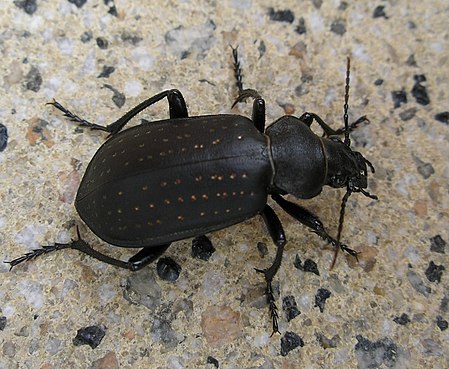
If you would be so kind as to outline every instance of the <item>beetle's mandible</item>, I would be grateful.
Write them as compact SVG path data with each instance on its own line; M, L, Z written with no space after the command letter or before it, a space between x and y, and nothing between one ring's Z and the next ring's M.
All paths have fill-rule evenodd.
M50 104L62 111L66 117L84 127L108 132L111 136L97 151L87 168L76 195L75 206L81 218L96 235L108 243L117 246L142 249L127 261L114 259L91 248L81 237L67 244L56 244L32 251L19 258L9 261L11 267L56 249L73 248L112 265L136 271L158 258L175 241L197 236L227 227L257 215L261 215L277 248L274 263L266 270L255 269L264 275L267 286L267 298L271 314L274 332L278 332L278 316L271 285L273 279L280 266L286 239L281 222L267 201L268 195L285 211L335 247L355 256L356 252L340 242L346 203L351 192L359 192L376 200L367 190L369 169L374 173L374 166L359 153L350 148L349 132L367 119L363 117L352 124L348 123L349 77L350 66L348 57L344 104L344 127L337 130L332 129L315 113L304 113L301 117L283 116L265 129L265 102L255 90L243 89L241 69L236 49L232 49L235 74L239 95L234 104L249 98L254 99L252 119L237 115L210 115L189 117L183 95L177 90L166 90L142 102L112 124L101 126L82 119L55 101ZM307 199L317 196L325 185L347 189L341 204L338 234L335 239L328 234L319 218L303 207L287 200L283 196L289 193L298 199ZM124 126L137 114L164 98L168 100L170 118L136 126L123 131ZM324 131L323 137L316 135L310 128L314 120Z

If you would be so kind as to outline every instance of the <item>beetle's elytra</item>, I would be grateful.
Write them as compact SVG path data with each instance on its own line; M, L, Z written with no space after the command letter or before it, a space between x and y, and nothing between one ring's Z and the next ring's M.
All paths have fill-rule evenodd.
M97 152L88 167L79 188L75 202L76 208L84 222L101 238L110 244L126 247L145 247L154 246L207 233L242 221L260 212L266 204L267 192L272 174L269 158L267 140L248 118L229 115L217 115L166 120L134 127L112 137Z
M213 115L189 117L183 95L177 90L166 90L142 102L119 119L106 127L91 123L77 116L54 100L51 104L81 126L109 132L111 137L100 147L87 167L76 197L75 206L81 218L96 235L110 244L123 247L134 247L142 249L126 262L112 258L93 249L78 235L78 239L67 244L57 244L32 251L10 262L11 268L20 263L57 249L70 248L76 249L107 263L132 270L137 270L158 258L174 241L197 236L232 225L257 215L261 215L277 248L276 258L270 268L256 271L263 273L267 284L267 297L273 324L273 332L278 332L278 317L271 283L280 266L286 239L280 220L267 201L268 195L285 211L335 247L355 256L356 252L340 242L346 203L351 193L358 192L376 200L366 189L368 185L368 168L374 173L373 165L359 153L350 148L349 132L367 118L363 117L349 125L348 120L349 78L349 58L347 67L344 112L344 128L333 130L317 114L305 113L299 118L288 116L281 117L265 130L265 102L255 90L243 89L241 72L236 49L233 49L234 67L239 95L235 103L250 98L254 99L252 119L237 115ZM341 204L338 234L335 239L328 234L319 218L304 208L282 197L288 193L301 200L317 196L324 185L347 189ZM132 117L164 98L168 99L170 118L122 130ZM315 120L324 131L323 137L318 136L309 128ZM344 142L337 137L345 134Z

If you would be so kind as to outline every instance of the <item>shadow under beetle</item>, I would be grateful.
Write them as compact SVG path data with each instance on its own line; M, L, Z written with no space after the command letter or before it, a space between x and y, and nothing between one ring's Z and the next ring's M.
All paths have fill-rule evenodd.
M109 138L97 151L87 168L76 195L75 206L81 218L96 235L109 244L124 247L142 249L127 261L112 258L95 250L82 240L77 228L78 239L66 244L57 244L37 249L9 262L11 267L51 251L67 248L76 249L104 262L135 271L154 261L175 241L197 236L227 227L257 215L261 215L277 248L275 260L268 269L257 271L263 274L267 285L266 293L273 325L273 333L278 331L278 316L272 289L272 281L280 266L286 239L281 222L267 201L268 194L285 211L335 247L344 251L356 257L356 252L340 242L346 202L351 193L358 192L376 200L367 190L368 166L374 173L374 166L359 153L350 148L349 132L367 118L363 117L348 125L349 75L350 66L348 57L346 77L343 129L333 130L315 113L304 113L301 117L283 116L265 129L265 102L255 90L243 89L241 69L236 48L232 49L235 75L239 95L234 105L248 98L254 99L252 119L238 115L210 115L189 117L183 96L179 90L166 90L142 102L112 124L101 126L82 119L55 101L50 104L62 111L66 117L84 127L109 132ZM335 239L328 234L319 218L306 209L285 199L283 195L290 194L299 199L308 199L318 195L324 185L346 189L341 205L338 235ZM122 130L134 116L164 98L168 99L170 119L156 121ZM316 135L310 128L314 120L324 130L323 138ZM344 142L337 137L345 133Z

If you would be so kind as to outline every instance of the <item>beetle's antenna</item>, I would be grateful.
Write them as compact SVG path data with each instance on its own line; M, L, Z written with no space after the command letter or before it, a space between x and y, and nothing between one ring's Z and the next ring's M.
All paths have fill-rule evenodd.
M341 243L340 244L341 235L343 227L345 212L346 204L350 195L352 194L352 191L348 188L342 200L340 211L339 223L338 228L337 239L337 243L330 269L334 269L333 268L336 262Z
M350 146L350 142L349 133L350 129L349 128L348 114L349 104L348 106L349 99L350 77L350 59L348 56L347 60L346 81L345 86L344 107L344 114L343 119L344 117L345 134L344 143L345 145Z
M347 64L345 84L344 109L344 113L343 117L344 121L344 134L345 132L344 144L349 147L350 145L349 130L349 120L348 116L349 104L350 74L350 57L347 57ZM341 235L343 227L345 211L347 201L352 192L349 186L342 200L341 204L339 221L337 237L337 247L336 247L330 269L334 269L333 268L336 262L341 243L340 244Z

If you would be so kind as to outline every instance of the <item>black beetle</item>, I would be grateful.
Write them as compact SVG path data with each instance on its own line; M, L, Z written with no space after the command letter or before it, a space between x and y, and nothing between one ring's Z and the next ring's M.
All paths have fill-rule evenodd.
M75 206L81 218L96 235L108 243L121 247L143 248L126 262L109 257L93 249L80 237L68 244L57 244L32 251L10 262L11 268L20 263L56 249L73 248L113 265L132 270L137 270L158 258L169 246L171 242L205 234L243 221L256 215L261 215L277 248L275 260L268 269L256 271L263 273L267 284L267 296L273 323L273 332L278 332L277 313L271 286L272 280L280 266L286 238L280 221L267 201L268 194L285 211L335 247L355 256L356 252L340 242L345 205L351 192L360 192L371 198L377 198L366 191L368 173L367 166L374 172L373 166L359 153L350 149L349 132L367 118L363 117L352 124L348 125L349 73L349 57L347 67L344 112L344 128L333 130L317 114L305 113L300 117L283 116L265 129L265 102L255 90L243 89L241 71L236 49L233 49L234 68L239 94L235 104L248 98L254 98L252 120L240 115L213 115L189 117L183 95L177 90L166 90L142 102L119 119L106 127L91 123L77 116L54 100L51 104L63 112L66 117L82 126L111 133L109 139L100 147L87 167L76 197ZM306 209L285 199L283 195L290 194L299 199L308 199L318 195L325 184L335 188L346 187L346 193L342 201L338 235L336 239L330 236L319 219ZM152 122L121 131L129 120L145 109L164 98L168 99L170 119ZM323 128L323 137L318 136L309 128L314 120ZM337 137L344 133L344 142Z

